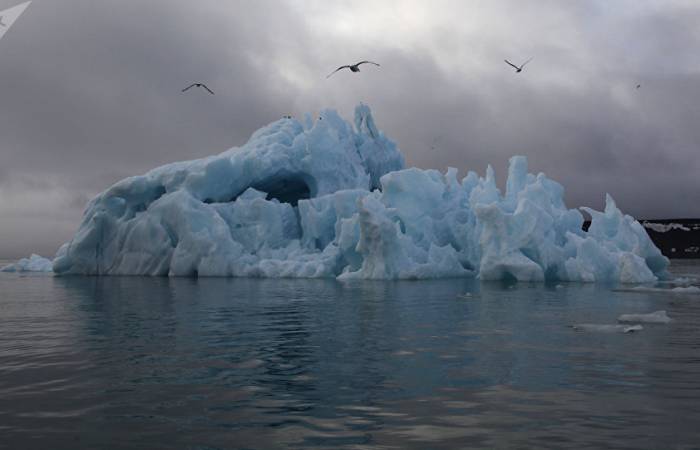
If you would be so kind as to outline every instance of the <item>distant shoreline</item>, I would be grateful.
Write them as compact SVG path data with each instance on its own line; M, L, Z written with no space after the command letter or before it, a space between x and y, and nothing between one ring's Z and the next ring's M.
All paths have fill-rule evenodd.
M700 219L639 219L638 221L644 226L650 238L666 257L673 259L700 259ZM590 225L590 221L586 221L583 227L586 231Z

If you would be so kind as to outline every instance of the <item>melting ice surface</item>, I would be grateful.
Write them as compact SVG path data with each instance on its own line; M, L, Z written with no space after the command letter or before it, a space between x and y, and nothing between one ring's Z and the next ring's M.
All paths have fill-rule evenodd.
M203 159L166 165L141 176L124 179L91 200L75 238L60 248L52 267L57 274L286 277L356 279L414 279L473 276L486 280L509 279L523 281L560 280L589 282L606 281L630 283L652 282L665 275L668 262L635 219L622 214L608 195L604 213L582 208L593 217L589 231L582 231L583 213L564 206L563 187L543 174L528 174L526 157L511 157L505 195L498 190L491 166L483 178L471 171L460 181L454 168L445 172L407 168L397 145L378 130L367 105L356 107L354 127L332 110L322 111L320 121L283 119L258 130L244 146Z

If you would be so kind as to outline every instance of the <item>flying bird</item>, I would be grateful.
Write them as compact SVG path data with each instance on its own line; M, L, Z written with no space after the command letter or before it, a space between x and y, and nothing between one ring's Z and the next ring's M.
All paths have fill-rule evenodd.
M504 60L506 63L516 69L516 73L521 73L526 64L527 64L534 58L531 58L525 62L520 66L519 67L512 63L507 60Z
M214 95L214 92L208 88L205 84L201 83L194 83L182 90L183 93L194 87L198 87L206 89L211 95Z
M351 70L353 72L360 72L360 68L358 67L362 64L366 64L367 63L372 64L377 66L381 66L380 65L374 62L368 61L362 61L352 65L345 65L340 67L327 76L327 78L328 78L337 72L341 70L346 68Z
M641 86L641 84L637 84L636 87L636 89L639 89Z
M0 26L4 27L8 27L7 26L5 23L3 23L2 19L3 21L4 16L0 16Z

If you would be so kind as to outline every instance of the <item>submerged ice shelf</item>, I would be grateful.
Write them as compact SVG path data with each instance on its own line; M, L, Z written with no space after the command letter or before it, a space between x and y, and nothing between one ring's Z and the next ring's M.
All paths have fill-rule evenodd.
M82 224L72 240L61 247L52 266L57 274L181 276L333 277L341 279L411 279L475 276L485 280L513 279L523 281L560 280L575 281L652 282L665 275L668 262L635 219L622 214L608 195L604 213L582 208L593 217L589 230L584 232L582 212L565 207L562 186L541 174L528 174L526 157L511 157L505 195L498 190L491 167L483 179L473 172L458 181L456 168L445 172L404 167L404 158L394 143L377 129L368 106L361 105L356 108L354 127L332 110L322 111L320 121L283 119L258 130L245 145L204 159L165 165L146 174L122 180L93 199L87 207Z

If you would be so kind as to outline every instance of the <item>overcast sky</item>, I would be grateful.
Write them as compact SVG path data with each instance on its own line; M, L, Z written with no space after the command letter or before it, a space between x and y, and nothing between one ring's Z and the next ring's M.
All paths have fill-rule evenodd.
M700 217L700 0L598 0L574 1L542 0L380 0L358 1L302 0L35 0L0 42L0 258L15 258L37 252L49 257L77 230L86 201L121 178L142 173L161 164L213 154L244 143L254 130L287 114L298 116L330 106L351 119L354 105L362 101L372 106L377 124L400 145L409 165L444 170L449 166L482 173L490 162L503 182L509 156L526 154L532 172L543 171L566 187L567 205L602 207L605 192L611 193L624 211L641 218ZM360 74L343 71L326 80L326 75L340 65L367 59L379 62L382 67L364 66ZM204 81L217 93L213 97L201 91L179 92L193 81ZM522 73L516 74L502 59L520 62L535 57ZM0 0L0 10L14 6L22 0Z

